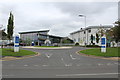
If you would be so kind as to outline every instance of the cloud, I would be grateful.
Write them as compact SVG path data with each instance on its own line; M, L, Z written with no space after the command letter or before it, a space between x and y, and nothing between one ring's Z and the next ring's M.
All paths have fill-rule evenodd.
M5 27L7 24L7 20L9 16L9 12L12 11L14 15L15 19L15 33L22 31L28 31L37 30L50 29L50 34L52 34L62 36L68 36L70 32L80 29L82 27L84 27L84 18L82 18L78 17L79 14L83 14L87 16L87 25L92 25L107 24L111 24L115 21L117 20L117 3L115 2L38 2L32 1L34 2L27 2L21 1L23 2L14 2L9 3L1 2L0 5L0 15L2 16L0 20L1 24L3 24Z

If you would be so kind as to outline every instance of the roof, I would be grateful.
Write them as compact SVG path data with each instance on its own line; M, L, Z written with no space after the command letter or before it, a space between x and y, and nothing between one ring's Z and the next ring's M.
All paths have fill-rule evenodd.
M19 34L23 34L30 33L34 33L45 32L49 32L49 30L41 30L39 31L33 31L23 32L19 32Z
M107 25L103 26L90 26L85 29L94 28L112 28L114 26L110 25Z
M75 31L69 34L73 34L84 31L85 30L93 28L112 28L114 26L110 25L104 25L102 26L89 26L85 28L83 28L77 31Z
M43 35L51 37L59 38L63 38L63 37L51 35L45 34L41 34L39 35Z

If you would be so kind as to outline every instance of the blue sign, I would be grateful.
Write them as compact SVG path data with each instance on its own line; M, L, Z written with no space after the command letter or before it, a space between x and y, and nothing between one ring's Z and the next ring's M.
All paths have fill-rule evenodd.
M32 46L34 46L34 42L33 41Z
M15 47L19 47L19 45L15 45Z
M101 44L104 45L106 44L105 38L101 38Z
M15 43L19 43L19 37L17 35L15 38Z
M101 48L106 48L106 46L101 46Z

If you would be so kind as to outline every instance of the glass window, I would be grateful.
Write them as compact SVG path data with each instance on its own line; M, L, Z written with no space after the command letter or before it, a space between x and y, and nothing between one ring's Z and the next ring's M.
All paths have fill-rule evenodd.
M95 41L95 36L93 36L93 40Z
M76 42L76 39L74 39L74 42Z
M80 38L78 38L78 41L80 41Z
M88 30L89 34L91 31L92 30Z
M84 33L85 35L85 30Z

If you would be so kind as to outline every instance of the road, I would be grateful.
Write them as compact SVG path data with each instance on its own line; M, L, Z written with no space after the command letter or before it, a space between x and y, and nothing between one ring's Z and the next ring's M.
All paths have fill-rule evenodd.
M41 53L41 55L39 56L18 60L8 61L3 61L2 65L3 69L3 78L118 78L118 65L119 65L117 61L116 61L101 59L94 58L83 56L76 54L77 51L85 49L86 48L80 47L74 47L71 49L63 49L51 50L33 49L26 49L29 50L35 51Z

